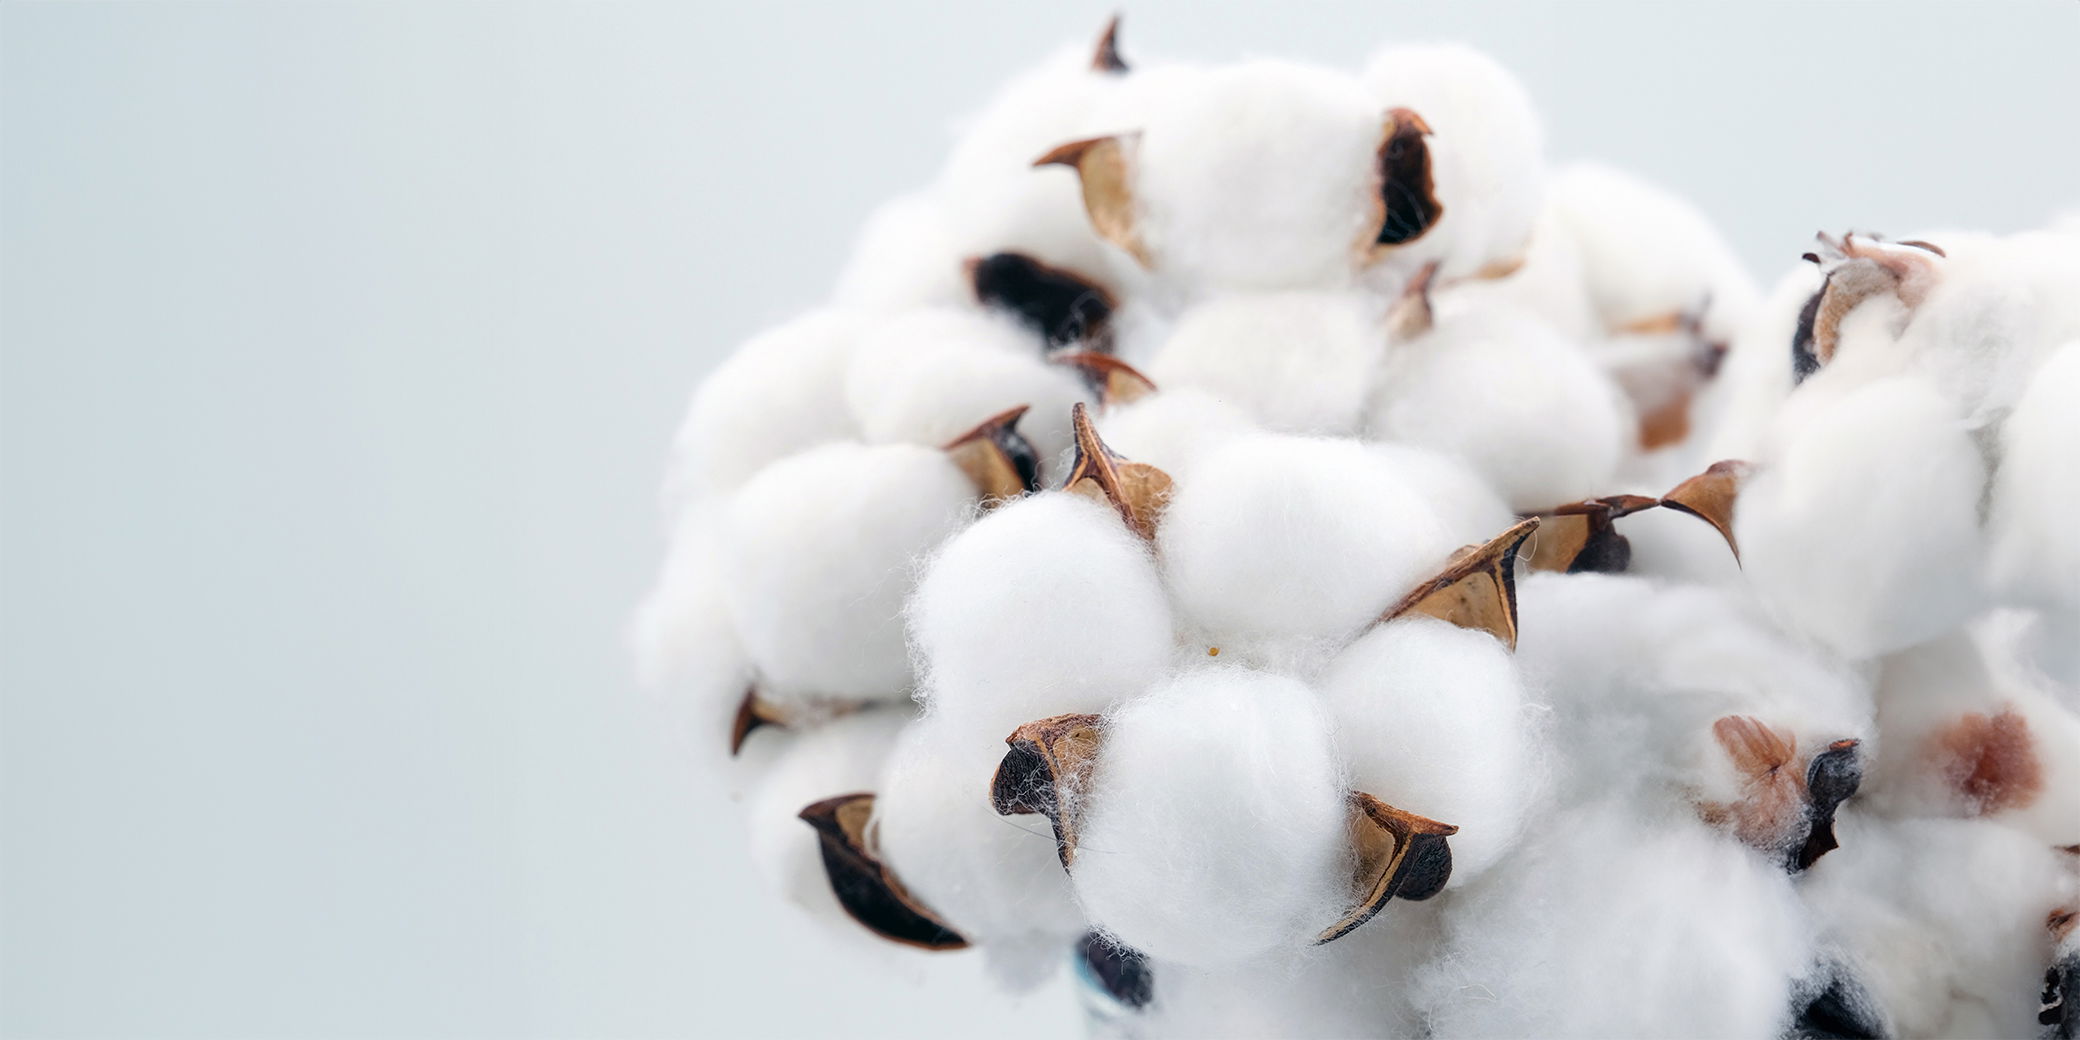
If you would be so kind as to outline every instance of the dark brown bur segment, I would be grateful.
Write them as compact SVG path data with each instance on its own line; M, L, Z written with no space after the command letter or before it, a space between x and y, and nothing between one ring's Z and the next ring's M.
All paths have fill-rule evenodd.
M961 950L969 943L911 896L872 852L865 833L873 812L874 795L856 792L824 800L804 808L798 815L818 833L825 870L837 901L856 921L885 939L930 950Z
M1541 525L1539 517L1526 518L1484 545L1462 548L1442 572L1418 586L1381 616L1384 622L1407 616L1430 616L1464 627L1487 632L1514 650L1517 639L1517 609L1513 567L1517 553L1531 533Z
M1751 468L1749 463L1739 460L1723 460L1712 465L1704 472L1681 483L1662 498L1660 504L1703 520L1721 534L1738 563L1739 551L1733 528L1734 512L1740 484Z
M1043 814L1051 821L1056 839L1058 856L1065 869L1072 865L1078 841L1081 797L1094 773L1102 738L1103 717L1092 714L1066 714L1023 724L1005 739L1009 748L991 781L991 801L999 815Z
M1807 767L1806 782L1809 801L1808 816L1810 827L1806 839L1793 853L1787 866L1795 873L1811 867L1818 859L1839 846L1834 833L1835 816L1840 805L1855 794L1860 786L1862 769L1859 741L1841 740L1830 744L1827 750L1815 756Z
M1419 239L1440 219L1445 208L1435 195L1430 155L1425 138L1432 132L1421 116L1408 108L1393 108L1387 115L1384 137L1377 153L1377 169L1380 180L1378 206L1379 228L1371 243L1374 253Z
M1110 320L1117 304L1111 293L1092 280L1067 269L1050 265L1018 252L1003 252L968 260L967 271L976 300L985 306L1009 313L1044 338L1050 347L1082 341L1100 349L1110 349Z
M787 718L773 706L759 697L755 689L747 689L734 718L730 739L730 753L732 757L738 755L749 736L755 730L768 726L784 727L787 723Z
M1078 402L1072 410L1075 450L1072 466L1064 485L1065 491L1110 503L1130 528L1145 539L1153 540L1161 512L1171 492L1172 481L1168 474L1153 466L1126 459L1113 452L1099 437L1084 405Z
M1095 45L1090 67L1094 71L1116 74L1123 74L1130 71L1130 67L1121 56L1118 45L1118 36L1121 18L1115 14L1105 25Z
M949 442L943 449L975 484L986 505L1038 490L1038 456L1031 444L1015 427L1029 407L1021 405L990 417L973 429Z
M1615 530L1614 521L1637 512L1658 507L1661 500L1639 495L1617 495L1568 504L1539 515L1541 523L1527 555L1526 566L1536 571L1621 573L1630 565L1630 542Z
M1355 857L1354 886L1360 897L1356 905L1340 919L1317 935L1316 944L1334 941L1372 919L1391 899L1426 900L1440 892L1450 877L1452 859L1447 839L1459 828L1389 806L1367 793L1352 791L1349 800L1348 835Z
M1085 933L1079 942L1078 952L1087 973L1104 991L1125 1006L1138 1009L1151 1003L1154 993L1154 978L1152 968L1144 954L1094 931Z
M1101 408L1118 407L1141 399L1158 390L1152 380L1131 365L1109 354L1093 351L1072 351L1053 355L1048 361L1077 369L1096 395Z

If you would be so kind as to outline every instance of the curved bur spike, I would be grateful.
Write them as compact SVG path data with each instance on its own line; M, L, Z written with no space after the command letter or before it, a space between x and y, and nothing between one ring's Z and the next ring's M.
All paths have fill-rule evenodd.
M1059 858L1065 870L1073 864L1078 841L1082 800L1096 766L1102 739L1103 717L1092 714L1066 714L1023 724L1005 739L1009 748L991 782L991 804L1000 815L1045 814L1053 825Z
M1622 573L1629 565L1631 549L1629 541L1615 530L1614 520L1661 505L1661 499L1635 495L1615 495L1568 504L1538 515L1542 522L1525 563L1532 570L1572 573Z
M1153 466L1128 460L1114 453L1099 437L1084 405L1078 402L1072 412L1076 454L1064 486L1065 491L1108 502L1118 511L1125 523L1143 538L1152 540L1163 508L1173 486L1168 474Z
M1155 392L1157 388L1153 381L1133 366L1110 354L1093 351L1072 351L1052 355L1049 362L1077 368L1097 396L1100 407L1108 409L1137 401Z
M1116 14L1107 21L1095 45L1090 67L1093 71L1117 74L1130 72L1130 67L1121 57L1118 46L1118 36L1121 18Z
M1361 899L1347 914L1317 935L1316 945L1340 938L1372 918L1392 899L1425 900L1440 892L1450 877L1452 860L1447 838L1459 828L1389 806L1367 793L1352 791L1349 802L1348 835L1357 859L1353 878Z
M1079 974L1125 1008L1134 1009L1146 1008L1155 994L1153 970L1145 955L1097 932L1091 931L1082 935L1077 948Z
M867 827L872 818L874 797L871 793L854 793L823 800L804 808L798 816L818 832L823 862L835 898L851 917L874 933L892 941L931 950L956 950L969 943L909 894L874 853L867 838Z
M1409 109L1396 107L1386 114L1377 159L1378 190L1373 200L1374 219L1360 246L1361 261L1376 260L1392 249L1422 237L1442 216L1445 208L1435 193L1430 154L1425 139L1432 131L1420 115Z
M1706 471L1683 482L1663 496L1660 505L1698 517L1713 527L1724 538L1738 563L1739 551L1733 528L1734 511L1740 485L1752 468L1749 463L1739 460L1723 460L1712 465Z
M1019 252L1002 252L966 260L964 266L975 299L986 307L1008 313L1044 338L1049 347L1079 342L1089 343L1093 349L1110 349L1110 320L1118 304L1112 293L1092 279L1064 267L1051 265Z
M1151 267L1151 258L1136 229L1130 171L1129 153L1139 134L1126 134L1098 137L1069 142L1056 147L1035 160L1033 166L1064 165L1075 169L1081 181L1083 200L1092 225L1099 235L1129 253L1144 267Z
M740 702L731 727L730 752L732 757L738 755L751 734L761 728L792 729L800 725L835 718L864 710L869 706L864 702L848 700L826 700L807 707L785 707L762 697L756 687L748 688Z
M1038 456L1034 448L1015 427L1029 407L1021 405L991 417L973 429L948 443L943 449L976 485L985 502L985 507L1038 489Z
M1827 749L1813 757L1806 770L1806 785L1809 799L1808 818L1810 826L1806 839L1793 854L1787 866L1795 873L1806 869L1828 852L1840 846L1834 833L1835 815L1840 805L1855 794L1860 786L1863 770L1859 740L1845 739L1832 742Z
M1438 261L1432 261L1421 268L1410 280L1388 314L1387 319L1389 335L1395 340L1406 341L1427 332L1433 327L1435 317L1431 294L1440 265Z
M1536 517L1524 519L1484 545L1461 548L1442 572L1419 585L1381 617L1382 622L1410 615L1432 616L1464 627L1486 631L1514 650L1517 638L1517 609L1514 576L1515 559L1520 548L1542 521Z

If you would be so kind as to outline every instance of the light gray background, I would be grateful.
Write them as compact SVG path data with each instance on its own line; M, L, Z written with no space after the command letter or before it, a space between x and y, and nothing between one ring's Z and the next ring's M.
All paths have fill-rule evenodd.
M1050 45L1089 36L1104 4L834 5L7 4L0 67L4 506L0 1028L10 1035L411 1036L854 1034L1062 1035L1074 1028L1069 995L1057 985L1015 1009L982 991L977 957L891 954L891 972L863 974L761 889L746 864L732 811L695 782L686 738L629 690L618 633L657 556L651 489L686 391L736 340L819 299L867 207L929 175L948 120ZM1507 60L1542 100L1556 154L1613 160L1688 192L1766 276L1793 262L1814 229L1974 224L2016 230L2079 202L2080 3L1755 5L1386 3L1227 7L1166 0L1128 10L1127 49L1215 59L1266 52L1351 65L1387 38L1467 38Z

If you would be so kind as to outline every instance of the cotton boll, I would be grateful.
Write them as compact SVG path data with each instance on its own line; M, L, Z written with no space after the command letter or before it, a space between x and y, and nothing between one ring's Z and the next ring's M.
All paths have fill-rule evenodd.
M1159 556L1181 616L1219 644L1338 639L1358 630L1444 564L1457 543L1449 541L1441 521L1393 469L1356 442L1267 435L1236 437L1202 456L1174 491L1158 529Z
M1005 752L1002 735L981 736L942 718L927 718L906 729L896 743L877 792L873 825L881 856L905 887L970 941L985 945L1015 945L1040 935L1066 942L1086 927L1059 861L1053 832L1044 816L998 816L990 800L990 781Z
M733 490L772 461L819 443L853 437L855 429L844 402L846 364L869 319L859 313L837 309L816 310L747 341L707 377L696 391L676 436L662 498L668 518L677 514L691 498Z
M1104 441L1122 456L1154 466L1181 478L1198 458L1232 438L1255 430L1248 416L1239 409L1198 389L1166 389L1123 406L1108 409L1097 421Z
M1076 892L1094 922L1120 940L1156 958L1203 966L1239 961L1274 949L1306 945L1352 903L1350 853L1346 847L1347 798L1326 715L1312 692L1295 680L1240 668L1215 666L1189 672L1118 710L1109 720L1072 870Z
M864 934L837 903L824 865L818 836L798 818L802 808L824 799L874 788L893 742L908 720L908 712L889 705L838 717L803 731L788 733L785 745L750 790L744 809L753 860L762 876L788 901L848 934Z
M1838 821L1842 846L1813 867L1800 887L1827 937L1890 1020L1892 1036L2035 1036L2037 999L2051 954L2046 914L2072 898L2072 878L2058 861L2059 853L2022 833L1987 821L1926 819L1888 821L1852 810Z
M1108 504L1071 494L1046 493L1003 505L950 541L932 562L910 606L911 635L929 677L923 692L929 712L951 725L998 740L1026 721L1072 712L1102 712L1117 699L1140 691L1159 679L1169 664L1172 648L1170 609L1147 545Z
M1691 819L1643 817L1634 806L1613 802L1550 815L1517 854L1465 891L1445 910L1447 946L1415 979L1435 1037L1778 1036L1789 1023L1794 984L1813 961L1814 943L1791 881L1774 862Z
M1514 840L1535 781L1524 690L1508 651L1489 634L1430 618L1412 617L1383 625L1354 642L1331 662L1319 685L1338 728L1338 741L1350 766L1352 786L1403 810L1459 827L1450 840L1453 857L1452 887L1464 885L1499 860Z
M1453 456L1408 444L1383 442L1370 444L1367 449L1390 466L1414 489L1418 499L1430 503L1445 528L1447 540L1462 545L1481 543L1509 527L1519 518L1480 475Z
M1493 265L1521 260L1543 201L1543 130L1529 95L1515 77L1488 56L1459 44L1394 46L1373 56L1362 75L1366 85L1385 107L1406 107L1422 114L1435 131L1430 145L1437 194L1449 217L1438 227L1447 247L1439 274L1449 279L1473 275Z
M2064 345L2035 372L2031 386L2004 423L2000 436L2002 458L1992 487L1990 569L1993 584L2009 601L2057 611L2080 611L2080 541L2071 531L2071 517L2080 516L2080 481L2073 480L2073 453L2080 444L2080 375L2080 340Z
M1947 399L1919 378L1900 377L1883 380L1846 395L1802 424L1742 487L1733 526L1749 583L1789 628L1819 639L1851 658L1868 657L1910 645L1960 624L1980 607L1979 568L1983 553L1977 510L1986 473L1977 448Z
M1148 375L1161 387L1198 389L1239 408L1266 429L1284 433L1355 434L1362 417L1370 377L1386 346L1385 317L1379 300L1364 293L1285 292L1221 296L1195 306L1180 315L1170 337L1148 366Z
M1070 447L1069 417L1074 404L1089 399L1088 390L1075 370L1045 362L1035 337L1012 320L970 309L937 308L906 312L882 322L860 342L845 377L846 398L868 441L942 446L995 415L1018 405L1031 406L1017 429L1030 441L1044 464Z
M782 704L810 697L900 699L909 694L911 671L900 618L916 561L967 520L978 494L974 484L943 451L918 446L835 443L792 456L765 469L734 496L725 523L724 572L727 606L760 677L761 695Z
M1490 312L1441 313L1430 332L1392 347L1370 406L1367 428L1370 437L1409 443L1456 455L1487 479L1513 508L1527 514L1607 492L1636 424L1614 385L1580 349L1524 315Z
M936 194L921 192L897 198L878 207L866 221L836 283L834 298L842 306L884 310L958 305L973 299L961 267L965 257L944 203Z

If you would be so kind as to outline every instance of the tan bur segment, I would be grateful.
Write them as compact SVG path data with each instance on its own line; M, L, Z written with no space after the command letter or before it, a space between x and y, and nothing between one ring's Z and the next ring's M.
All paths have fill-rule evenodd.
M1144 267L1151 267L1151 258L1136 228L1128 155L1130 145L1136 134L1097 137L1069 142L1056 147L1035 160L1034 166L1063 165L1074 168L1080 178L1084 204L1093 228L1100 236L1129 253Z
M873 814L874 796L869 793L853 793L824 800L806 807L798 815L818 833L825 872L837 901L848 914L871 931L891 941L935 951L962 949L969 943L912 896L874 853L866 833Z
M1126 459L1116 454L1100 439L1084 405L1077 403L1072 412L1076 453L1063 490L1110 503L1129 527L1145 539L1153 540L1162 509L1172 490L1172 481L1168 474L1153 466Z
M1079 836L1082 796L1088 790L1101 742L1102 716L1091 714L1066 714L1023 724L1005 739L1009 749L991 781L991 804L1000 815L1041 813L1049 818L1054 830L1059 858L1065 869L1072 866Z
M973 429L949 442L943 449L976 486L987 508L997 503L1038 489L1038 460L1036 450L1015 427L1030 406L1020 405L988 418Z
M1614 527L1614 520L1661 505L1660 499L1635 495L1614 495L1561 506L1539 516L1541 523L1525 561L1530 570L1565 572L1623 572L1630 555L1629 546Z
M1133 366L1109 354L1092 351L1070 351L1052 355L1048 361L1077 369L1096 393L1100 407L1108 409L1132 403L1154 393L1157 388L1153 381Z
M1734 512L1740 484L1750 471L1750 464L1739 460L1725 460L1713 464L1704 472L1683 482L1663 496L1659 504L1701 518L1720 534L1738 561L1739 551L1733 528Z
M1407 616L1430 616L1464 627L1487 632L1513 649L1517 639L1517 610L1514 580L1514 561L1519 549L1542 521L1535 516L1521 521L1484 545L1461 548L1442 572L1419 585L1381 617L1384 622Z
M1354 885L1360 896L1358 903L1343 917L1317 935L1317 945L1340 938L1371 919L1392 899L1425 900L1437 894L1449 879L1452 862L1447 838L1459 828L1389 806L1367 793L1350 793L1349 838L1355 856Z

